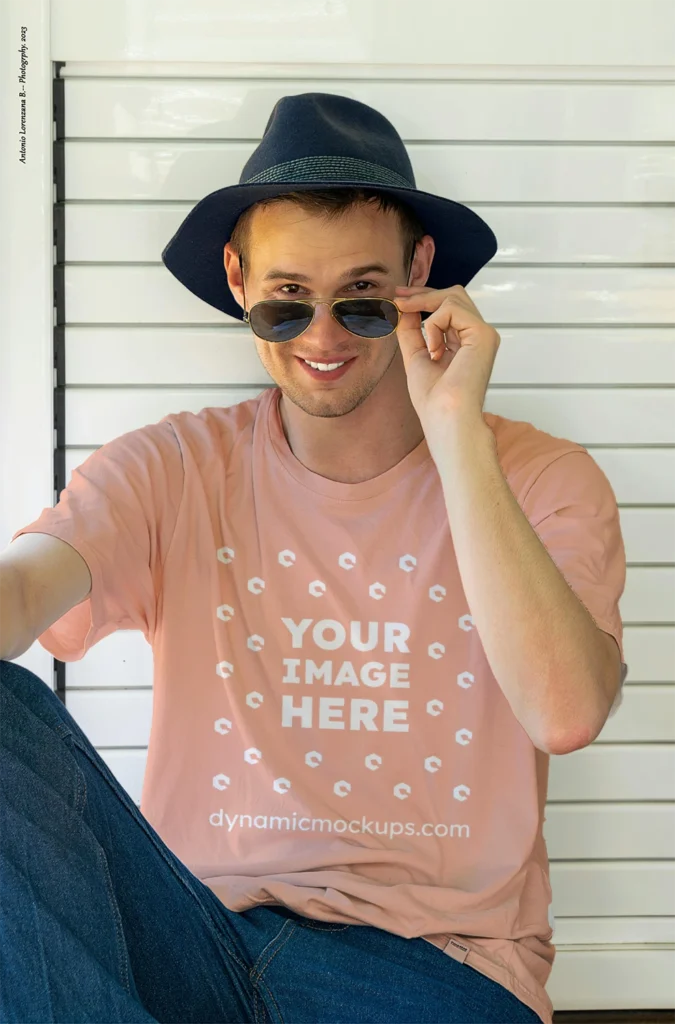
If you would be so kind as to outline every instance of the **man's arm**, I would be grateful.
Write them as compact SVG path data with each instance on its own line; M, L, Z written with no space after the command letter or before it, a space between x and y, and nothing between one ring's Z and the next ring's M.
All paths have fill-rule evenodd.
M7 660L15 659L25 652L44 631L70 609L88 596L91 586L91 576L85 560L71 545L51 535L35 533L19 535L0 555L0 658Z
M609 642L564 578L525 515L501 471L494 435L482 417L467 416L448 418L442 444L435 440L435 459L442 484L459 571L474 623L478 629L488 662L516 717L537 747L547 753L564 754L590 744L605 724L615 696L620 673L615 642L610 655Z

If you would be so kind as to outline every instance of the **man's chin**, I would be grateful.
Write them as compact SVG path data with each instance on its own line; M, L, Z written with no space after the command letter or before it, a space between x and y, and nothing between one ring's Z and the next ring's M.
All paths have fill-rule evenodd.
M276 382L285 398L308 415L315 417L326 418L340 417L348 414L364 402L374 389L377 382L370 388L359 387L341 388L336 387L322 391L312 390L311 384L304 388L295 381L280 380Z

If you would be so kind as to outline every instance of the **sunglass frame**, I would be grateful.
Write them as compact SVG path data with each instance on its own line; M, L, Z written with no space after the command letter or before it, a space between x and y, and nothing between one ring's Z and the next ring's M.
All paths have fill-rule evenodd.
M368 339L367 335L358 334L352 331L339 321L333 312L334 305L350 302L360 302L367 300L385 301L394 306L398 313L396 325L386 334L372 338L368 340L381 340L390 336L396 332L400 323L402 312L395 301L387 297L367 295L360 298L341 298L330 300L318 299L314 300L294 299L272 299L260 300L253 305L250 310L244 312L243 319L251 328L254 334L256 333L250 319L250 315L257 306L273 303L292 303L296 305L309 306L312 310L312 316L306 328L293 337L279 341L264 338L256 334L262 340L275 344L281 344L296 340L309 329L314 321L317 304L327 304L334 320L344 329L354 336Z

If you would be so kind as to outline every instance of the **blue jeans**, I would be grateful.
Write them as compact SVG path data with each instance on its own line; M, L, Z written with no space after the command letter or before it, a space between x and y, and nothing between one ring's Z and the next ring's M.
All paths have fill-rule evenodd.
M55 693L39 677L16 663L0 660L0 1020L7 1024L159 1022L207 1024L211 1022L419 1022L537 1024L539 1016L498 983L450 957L422 938L407 939L371 926L314 921L275 905L232 912L171 852L117 780Z

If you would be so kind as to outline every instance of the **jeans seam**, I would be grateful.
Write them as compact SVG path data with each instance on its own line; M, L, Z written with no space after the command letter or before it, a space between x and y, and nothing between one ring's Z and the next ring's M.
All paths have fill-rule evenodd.
M289 919L284 924L273 940L271 940L272 944L278 941L286 928L287 932L286 936L276 947L263 964L259 968L255 965L251 968L250 977L254 991L254 1008L257 1014L258 986L262 986L273 1003L281 1023L283 1024L283 1018L278 1005L271 991L263 979L263 975L276 955L281 951L298 927L298 922ZM257 962L258 964L265 951L263 950Z
M324 927L325 924L334 924L331 922L314 923L308 920L307 922L298 922L299 926L305 928L309 928L324 932L336 932L344 930L352 926L348 924L336 924L332 927Z
M118 940L118 960L121 974L123 978L123 985L127 994L131 995L130 981L127 962L128 952L121 919L105 853L100 844L97 848L97 854L104 878Z
M261 977L254 985L254 1010L257 1024L257 1007L259 996L259 987L264 989L269 999L274 1006L278 1017L278 1024L285 1024L284 1019L282 1015L278 1004L271 990L264 980ZM260 998L260 1002L265 1012L265 1021L268 1017L266 1009L264 999ZM259 1024L265 1024L264 1021Z
M242 961L235 951L230 947L221 931L216 928L212 917L202 900L200 895L176 868L172 861L166 855L163 849L157 843L154 836L148 831L142 815L137 815L137 809L124 789L121 787L121 801L126 810L141 827L149 840L178 880L190 893L197 903L206 924L215 940L220 943L230 957L240 965L244 971L248 972L249 965ZM99 773L106 783L110 786L110 781L96 762L92 760L86 748L78 741L78 737L68 730L67 734L80 751L86 756L89 762ZM117 797L117 792L113 790Z
M82 817L87 800L87 788L86 777L79 767L74 761L79 784L76 789L74 807L75 812Z

